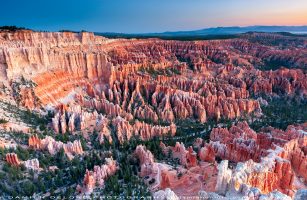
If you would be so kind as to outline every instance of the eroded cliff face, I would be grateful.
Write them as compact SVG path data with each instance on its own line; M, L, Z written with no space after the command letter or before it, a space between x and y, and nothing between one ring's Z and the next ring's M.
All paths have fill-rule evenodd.
M77 87L88 85L91 81L104 80L108 81L110 75L111 65L107 59L107 54L104 50L101 45L108 42L105 38L95 36L91 33L80 33L78 34L66 32L60 33L34 32L30 31L19 31L15 32L0 32L0 77L4 80L13 80L21 76L27 79L33 80L37 85L35 89L35 93L39 98L43 104L56 104L60 98L64 98Z
M202 41L191 42L165 41L156 39L140 40L108 39L84 32L80 33L55 33L24 31L0 33L0 70L2 79L9 81L22 76L36 83L35 94L44 105L55 105L68 96L75 92L76 88L86 87L93 98L103 90L108 100L117 104L123 109L129 109L134 102L124 102L128 97L138 98L142 103L142 95L148 96L153 95L152 101L153 105L143 106L133 113L138 117L156 121L159 117L171 122L174 118L194 117L204 122L209 117L224 118L232 118L245 112L250 112L258 108L257 103L248 100L250 92L257 93L267 93L282 92L290 95L296 92L306 96L306 74L299 70L294 69L288 70L283 69L272 72L261 72L252 66L263 63L265 59L274 59L270 55L276 53L266 46L257 45L241 39L218 41ZM299 53L291 52L292 60L288 59L289 50L275 50L286 56L280 58L291 65L294 61L304 66L307 61L304 57L305 49L298 49ZM35 97L27 91L23 91L23 104L31 109L36 106L30 101ZM157 113L153 112L151 106L160 108ZM157 77L153 79L150 75L157 73ZM141 70L152 72L144 75ZM132 89L130 85L135 85L139 88ZM160 69L167 73L158 74ZM144 99L146 104L151 99ZM150 113L145 117L144 111ZM144 94L143 90L151 90ZM198 108L193 111L191 107Z
M10 79L22 75L26 77L32 77L46 71L56 70L61 70L74 75L77 77L95 77L102 75L101 69L105 68L106 64L106 58L102 51L99 50L99 45L105 43L105 39L96 37L91 33L82 33L78 34L66 32L62 33L34 32L30 31L19 31L15 32L3 32L0 34L1 42L1 54L0 61L5 70L1 70L6 73L1 75Z

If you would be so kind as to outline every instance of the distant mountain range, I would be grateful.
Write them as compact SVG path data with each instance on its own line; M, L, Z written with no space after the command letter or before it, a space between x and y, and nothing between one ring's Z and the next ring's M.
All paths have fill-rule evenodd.
M253 26L241 27L237 26L229 27L223 27L207 28L199 30L189 31L164 32L160 33L148 33L136 34L114 33L96 33L97 35L112 36L124 36L128 37L130 36L157 37L190 37L217 35L232 35L244 33L249 32L288 32L296 34L307 34L307 25L305 26Z

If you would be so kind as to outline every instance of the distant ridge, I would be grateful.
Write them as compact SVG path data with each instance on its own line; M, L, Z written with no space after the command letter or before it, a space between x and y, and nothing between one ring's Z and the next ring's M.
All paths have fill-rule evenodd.
M188 31L181 31L156 33L129 34L121 33L95 33L98 35L107 36L130 37L128 36L145 37L190 37L205 36L216 35L214 36L221 35L219 36L226 35L232 35L245 33L250 32L268 32L272 33L279 32L286 32L298 34L307 34L307 25L305 26L251 26L241 27L237 26L227 27L221 27L207 28L198 30Z
M188 31L168 32L161 33L159 34L166 35L168 34L173 35L192 35L190 34L197 35L204 35L231 34L237 34L249 32L280 32L301 33L307 33L307 26L250 26L244 27L234 26L232 27L223 27L209 28L198 30L192 31Z

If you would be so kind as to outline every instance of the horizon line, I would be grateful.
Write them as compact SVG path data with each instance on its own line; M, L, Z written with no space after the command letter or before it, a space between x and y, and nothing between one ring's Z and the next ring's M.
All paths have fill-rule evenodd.
M239 28L258 27L306 27L307 29L307 24L303 24L305 25L246 25L242 25L222 26L210 26L196 29L184 30L173 30L175 31L169 30L158 32L136 32L130 33L126 32L106 31L92 31L84 29L77 30L73 30L67 29L65 28L54 31L38 29L33 28L29 28L21 26L11 25L1 25L0 28L0 30L4 30L6 29L1 29L3 27L14 27L18 28L15 30L30 30L38 32L65 32L63 31L72 32L83 32L102 33L111 33L132 35L135 34L153 34L179 32L188 32L199 31L208 29L225 28Z

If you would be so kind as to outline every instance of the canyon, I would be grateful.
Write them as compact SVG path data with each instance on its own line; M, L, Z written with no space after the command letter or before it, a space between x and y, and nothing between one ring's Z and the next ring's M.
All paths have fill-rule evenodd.
M252 128L253 123L261 121L264 106L270 105L270 99L279 98L294 99L302 105L306 105L307 89L307 40L299 38L290 44L270 45L273 40L288 42L290 36L263 33L245 34L235 39L192 41L162 40L154 38L146 39L110 39L87 32L37 32L29 30L8 31L2 30L0 34L0 95L1 105L0 129L7 137L2 137L0 145L5 152L3 159L9 166L18 168L23 164L27 170L34 170L41 174L45 172L66 174L68 168L79 174L74 183L69 184L76 195L89 195L114 185L115 176L121 181L133 177L144 184L152 196L161 199L178 199L185 196L196 196L201 199L229 199L233 198L257 200L268 199L305 199L307 192L307 125L305 121L290 125L284 130L264 124L259 131ZM57 163L46 163L43 154L56 157L62 150L67 159L62 165L69 163L77 163L83 167L70 166L64 169ZM213 124L207 131L191 132L184 126L184 122L190 123L190 127L200 125ZM19 160L16 146L29 151L31 159L23 161ZM28 118L36 117L33 123L15 116L19 113L26 113ZM263 67L276 63L281 64L277 69L264 71ZM134 175L124 176L123 167L131 167ZM200 133L202 138L194 137L192 143L187 141L191 135ZM99 155L93 160L87 160L91 155ZM40 167L40 161L44 159L44 167ZM9 135L10 131L18 136ZM123 187L128 187L126 182Z

